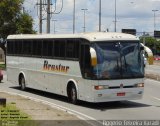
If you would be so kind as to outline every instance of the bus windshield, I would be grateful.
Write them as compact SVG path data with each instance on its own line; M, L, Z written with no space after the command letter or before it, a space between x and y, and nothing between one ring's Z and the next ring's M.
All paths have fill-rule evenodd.
M92 48L94 48L96 52L97 56L97 60L98 64L94 67L92 67L92 75L95 75L90 78L94 79L116 79L139 78L143 78L144 76L144 63L143 54L142 56L143 51L140 50L140 45L139 41L116 41L118 42L113 41L115 42L96 42L92 44Z

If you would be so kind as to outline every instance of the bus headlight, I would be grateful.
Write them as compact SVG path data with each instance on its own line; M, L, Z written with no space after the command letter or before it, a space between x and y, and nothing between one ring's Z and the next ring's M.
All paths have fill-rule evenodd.
M109 89L109 86L107 85L97 85L99 86L94 86L95 91L96 90L100 90Z
M137 83L139 84L135 84L135 87L144 87L144 83Z

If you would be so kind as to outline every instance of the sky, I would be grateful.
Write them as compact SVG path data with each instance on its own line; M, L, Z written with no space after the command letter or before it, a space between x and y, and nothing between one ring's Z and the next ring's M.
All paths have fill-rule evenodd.
M160 4L160 0L116 0L117 26L117 32L121 32L121 29L136 29L138 33L138 34L142 34L143 32L147 32L151 34L152 34L154 30L160 30ZM94 32L98 31L99 27L99 0L75 0L76 12L75 29L75 33L79 33L83 32L84 20L84 11L81 9L87 9L85 15L86 32ZM62 5L62 0L57 0L57 5L55 11L55 0L51 0L53 4L52 7L52 11L59 12L62 6L62 10L61 13L57 14L53 14L51 18L51 33L54 33L54 21L52 20L56 20L55 23L55 28L56 34L67 33L73 33L73 2L74 0L63 0L63 8ZM114 22L115 24L115 0L101 0L102 4L102 31L106 31L107 29L111 32L114 32L115 27ZM23 6L27 12L31 15L34 20L34 30L39 31L39 13L38 6L36 5L39 0L25 0ZM46 15L46 6L43 6L43 19L44 17L43 24L43 33L46 33L46 19L45 21ZM155 18L154 17L154 12L151 10L159 10L155 12ZM43 0L44 2L48 0ZM155 23L154 24L154 19L155 19Z

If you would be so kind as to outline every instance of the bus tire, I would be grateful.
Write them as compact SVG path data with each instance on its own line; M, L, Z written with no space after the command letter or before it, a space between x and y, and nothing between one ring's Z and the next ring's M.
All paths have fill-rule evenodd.
M77 104L78 103L77 100L78 102L77 96L77 92L76 88L74 84L72 84L69 89L68 92L68 97L69 101L73 104Z
M20 75L19 82L19 83L21 90L25 90L26 89L25 80L24 76L22 75Z

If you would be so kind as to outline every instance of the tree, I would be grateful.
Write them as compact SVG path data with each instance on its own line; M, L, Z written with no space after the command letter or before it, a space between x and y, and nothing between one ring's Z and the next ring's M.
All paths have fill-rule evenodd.
M34 33L36 32L33 30L33 20L31 16L25 12L26 13L22 13L22 5L24 1L25 0L1 0L0 3L0 38L2 38L6 39L9 34L17 34L21 33L25 34Z
M159 56L160 54L160 39L156 44L157 52L156 52Z
M155 56L157 53L160 53L159 48L160 50L160 41L159 41L155 38L151 36L147 36L143 36L141 37L140 38L140 42L143 43L143 41L144 37L145 37L145 45L151 49Z
M33 20L31 16L29 16L29 14L25 12L26 13L21 14L17 20L16 21L16 26L17 30L16 33L19 34L23 33L24 34L30 34L28 33L32 34L37 33L32 29L33 27Z

